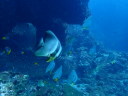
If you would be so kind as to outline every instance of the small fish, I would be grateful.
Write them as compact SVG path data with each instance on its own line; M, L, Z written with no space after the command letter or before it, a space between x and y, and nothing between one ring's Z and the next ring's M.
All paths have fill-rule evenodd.
M68 51L70 52L67 52L67 56L71 56L73 54L72 51Z
M24 55L26 53L23 51L21 51L21 54Z
M53 79L55 82L58 82L59 80L60 79L57 78Z
M73 83L71 83L71 86L76 85Z
M57 81L61 78L62 74L62 64L55 72L53 78L54 81Z
M8 36L4 36L0 39L5 40L9 40L9 37Z
M81 28L84 30L88 30L89 29L86 25L86 27Z
M70 74L69 75L68 79L68 83L73 84L75 84L78 79L78 78L77 74L75 70L72 70Z
M50 74L53 70L55 66L55 62L53 61L51 61L47 67L45 72L48 73L46 72L50 72Z
M5 51L0 51L0 56L4 55L5 53Z
M45 84L43 80L39 80L38 83L39 88L40 87L44 87L45 85Z
M43 82L44 84L48 84L48 81L44 80Z
M39 65L39 63L38 62L34 62L34 65Z
M109 63L114 64L118 62L115 60L113 60Z
M10 54L12 51L10 47L5 47L5 51L7 55L11 55Z

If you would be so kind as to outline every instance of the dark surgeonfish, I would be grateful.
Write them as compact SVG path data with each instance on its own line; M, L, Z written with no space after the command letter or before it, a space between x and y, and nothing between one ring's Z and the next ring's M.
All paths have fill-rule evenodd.
M47 32L46 30L46 34L44 38L41 38L40 42L39 42L37 50L35 51L35 55L37 56L41 56L48 57L50 58L46 61L48 62L52 61L57 57L59 56L62 50L62 48L61 44L59 40L56 36L52 31L48 30Z

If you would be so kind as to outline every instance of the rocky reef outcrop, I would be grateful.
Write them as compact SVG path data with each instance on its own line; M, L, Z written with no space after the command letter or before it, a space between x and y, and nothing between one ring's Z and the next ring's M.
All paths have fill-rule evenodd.
M84 19L88 16L87 8L88 0L60 0L39 0L0 0L0 15L1 13L0 20L0 32L1 36L6 34L7 33L11 32L12 28L16 25L20 23L25 23L30 22L36 26L38 30L38 36L42 35L44 31L49 30L49 29L52 30L58 34L62 34L62 35L58 37L63 40L65 39L65 35L64 30L63 23L78 24L82 24ZM2 47L2 44L1 45Z

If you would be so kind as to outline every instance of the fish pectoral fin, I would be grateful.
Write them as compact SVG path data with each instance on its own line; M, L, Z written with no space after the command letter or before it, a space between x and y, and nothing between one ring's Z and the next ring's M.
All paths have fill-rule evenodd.
M44 41L42 37L41 39L38 46L42 46L43 48L44 45Z
M46 56L50 58L51 57L49 53L48 55Z

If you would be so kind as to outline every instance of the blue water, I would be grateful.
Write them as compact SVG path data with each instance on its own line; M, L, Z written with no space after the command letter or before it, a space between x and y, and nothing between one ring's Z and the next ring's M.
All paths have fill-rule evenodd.
M128 43L127 45L128 39L128 11L127 13L128 7L128 1L126 0L90 0L89 7L91 12L92 18L92 22L91 31L94 37L98 40L103 43L105 47L112 50L127 51L128 51Z

